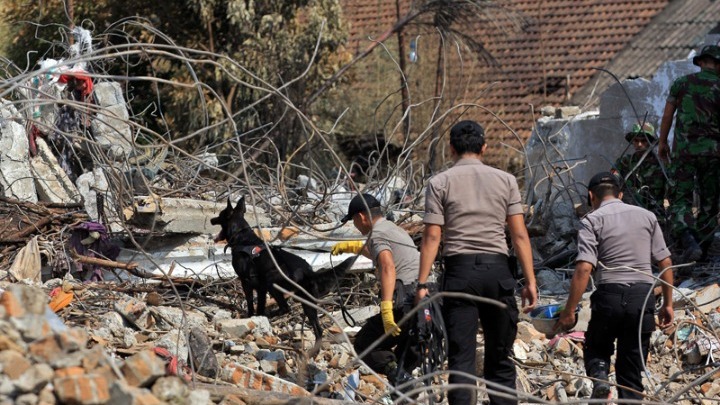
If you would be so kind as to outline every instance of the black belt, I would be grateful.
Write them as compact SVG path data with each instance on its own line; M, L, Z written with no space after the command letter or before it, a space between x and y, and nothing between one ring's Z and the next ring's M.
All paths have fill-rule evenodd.
M636 283L628 285L624 284L614 283L605 283L597 285L597 291L618 294L628 293L632 294L645 295L652 288L652 284L646 283Z
M496 253L479 253L477 254L462 254L447 256L443 258L444 264L448 266L451 266L467 264L508 264L508 256Z

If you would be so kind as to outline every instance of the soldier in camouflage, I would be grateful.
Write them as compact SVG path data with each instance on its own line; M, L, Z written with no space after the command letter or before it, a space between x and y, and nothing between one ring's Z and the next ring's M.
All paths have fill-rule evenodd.
M652 150L648 150L656 141L655 129L649 122L642 125L636 123L630 132L626 134L625 139L634 146L635 152L627 154L618 159L611 172L625 179L622 199L625 203L642 207L654 213L663 229L666 223L666 211L664 205L664 200L666 196L666 177L657 156Z
M713 45L704 46L698 55L693 58L693 63L701 68L700 72L684 76L675 80L670 89L661 123L658 151L661 158L666 160L670 159L670 176L673 184L670 190L670 213L673 237L681 243L684 250L682 259L686 262L697 261L704 255L699 241L709 241L716 230L720 187L720 47ZM668 136L675 115L674 140L671 154L668 143ZM694 193L698 194L697 219L693 214ZM720 261L720 257L709 257L710 262Z

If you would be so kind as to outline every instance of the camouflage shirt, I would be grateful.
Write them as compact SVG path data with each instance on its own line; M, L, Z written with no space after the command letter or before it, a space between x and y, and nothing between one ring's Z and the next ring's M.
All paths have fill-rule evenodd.
M645 151L639 151L632 154L622 156L615 164L615 168L623 178L630 174L623 188L623 202L642 207L654 212L657 215L664 211L663 204L666 193L666 178L658 161L656 155L651 152L645 158L637 169L633 170L645 153Z
M679 157L688 156L718 156L720 152L720 77L716 72L709 70L704 70L700 72L684 76L675 80L671 87L667 101L676 107L675 134L676 147L674 154Z

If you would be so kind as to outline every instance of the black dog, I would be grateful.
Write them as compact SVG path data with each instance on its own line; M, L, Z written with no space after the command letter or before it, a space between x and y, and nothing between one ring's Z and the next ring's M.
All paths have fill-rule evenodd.
M241 197L234 209L229 199L226 208L216 217L211 219L211 224L221 226L221 230L215 241L226 240L232 252L232 265L241 282L248 306L248 316L265 315L266 294L269 292L279 305L281 313L288 313L290 308L283 294L272 286L276 284L286 290L295 292L299 297L312 301L314 300L289 282L286 277L298 284L314 298L318 298L328 294L336 282L336 278L342 277L355 261L355 257L345 260L330 271L314 272L309 264L303 259L278 247L271 247L269 252L262 239L257 236L244 217L246 210L244 197ZM309 305L302 304L304 313L307 317L315 335L317 343L321 340L322 333L316 309ZM257 291L257 311L254 310L253 299L253 290ZM273 261L273 257L279 266L282 275Z

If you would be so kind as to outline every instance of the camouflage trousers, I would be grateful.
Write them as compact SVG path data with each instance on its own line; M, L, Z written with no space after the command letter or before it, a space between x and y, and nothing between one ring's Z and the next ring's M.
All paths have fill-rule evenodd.
M669 211L673 237L678 240L684 231L690 229L701 241L710 239L718 224L717 216L720 202L720 158L704 156L674 158L669 170L670 178L672 182L669 193ZM697 193L697 215L694 215L693 208Z

